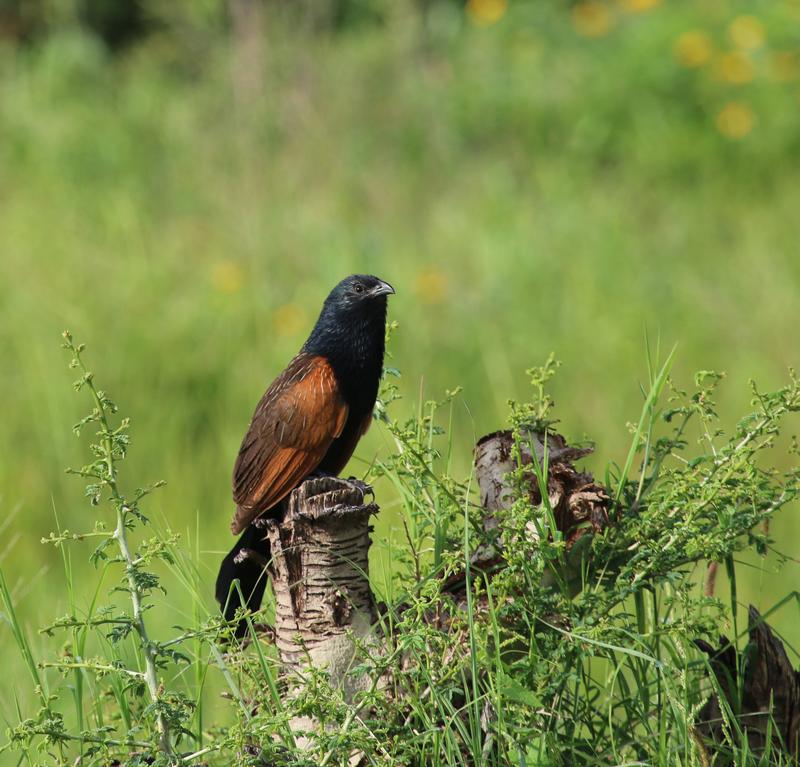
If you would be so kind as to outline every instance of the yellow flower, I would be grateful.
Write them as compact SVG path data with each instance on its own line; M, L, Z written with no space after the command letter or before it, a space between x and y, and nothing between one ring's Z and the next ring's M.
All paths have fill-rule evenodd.
M588 37L600 37L608 33L614 23L614 18L608 6L599 0L584 0L573 7L571 11L572 23L579 34Z
M788 82L794 80L798 74L798 57L796 53L789 51L779 51L771 54L769 61L770 74L773 79L782 82Z
M221 293L228 294L232 294L236 293L241 289L243 282L243 272L241 268L237 263L230 261L223 261L214 265L211 276L214 289Z
M415 287L415 291L419 299L425 303L430 304L437 304L442 302L447 292L447 284L445 275L440 271L434 267L429 267L421 272L416 279Z
M711 39L703 32L699 30L691 30L684 33L677 38L673 51L675 56L679 63L688 68L695 68L706 64L711 58L713 54L713 45Z
M642 13L650 10L661 4L661 0L618 0L619 6L625 11L629 13Z
M303 329L306 324L306 315L304 311L295 304L286 304L276 309L273 314L273 324L279 335L290 336L296 335Z
M743 15L735 18L730 24L728 28L728 34L733 44L743 49L751 50L759 48L764 44L765 38L765 31L762 23L755 17L751 15Z
M747 104L740 102L728 102L717 115L716 120L717 127L722 134L728 138L733 139L741 139L750 133L755 125L756 119L752 110Z
M740 85L751 81L755 74L755 70L752 61L744 54L738 51L721 54L717 64L717 70L720 77L724 80L729 83Z
M500 20L506 13L508 6L508 0L468 0L466 7L466 12L471 21L480 26L486 26L494 23Z

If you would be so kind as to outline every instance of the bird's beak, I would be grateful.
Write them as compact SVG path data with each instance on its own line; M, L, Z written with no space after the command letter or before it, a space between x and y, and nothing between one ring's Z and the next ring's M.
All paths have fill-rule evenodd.
M372 296L377 296L395 294L394 288L389 284L380 280L378 287L377 285L371 292Z

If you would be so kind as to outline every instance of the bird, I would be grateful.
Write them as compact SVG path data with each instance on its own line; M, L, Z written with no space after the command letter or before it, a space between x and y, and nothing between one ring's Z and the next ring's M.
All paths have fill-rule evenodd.
M226 620L231 621L241 605L253 612L259 609L266 585L265 568L271 554L263 529L263 520L281 518L283 500L309 476L336 476L343 470L370 425L383 369L388 296L396 293L392 285L372 275L354 274L340 281L327 296L312 331L298 353L270 385L256 407L238 453L233 470L232 489L236 509L230 530L241 537L222 561L216 583L215 594ZM245 635L248 625L241 619L235 631L238 637ZM238 578L239 590L232 587Z

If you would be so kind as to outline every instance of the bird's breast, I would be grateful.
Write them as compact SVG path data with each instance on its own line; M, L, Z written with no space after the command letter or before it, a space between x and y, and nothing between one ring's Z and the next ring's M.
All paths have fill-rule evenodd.
M365 412L351 410L341 435L333 441L320 464L318 470L322 472L337 475L342 471L350 459L363 433L371 415L372 408Z

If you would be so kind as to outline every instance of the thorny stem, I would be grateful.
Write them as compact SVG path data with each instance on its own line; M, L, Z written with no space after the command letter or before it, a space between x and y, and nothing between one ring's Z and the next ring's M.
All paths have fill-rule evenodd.
M156 708L156 724L159 734L160 749L169 757L172 764L179 764L172 747L168 722L159 708L160 699L156 665L157 649L149 638L143 615L142 600L142 592L135 578L135 563L128 544L126 520L129 509L119 491L116 479L116 472L111 435L112 431L106 413L106 406L95 387L92 377L81 358L79 350L68 337L67 341L84 376L85 385L89 388L97 409L99 422L102 428L102 441L103 459L106 465L106 476L101 479L109 489L117 514L117 525L113 535L116 540L125 565L128 587L133 609L133 625L139 637L145 664L144 678L152 701Z

